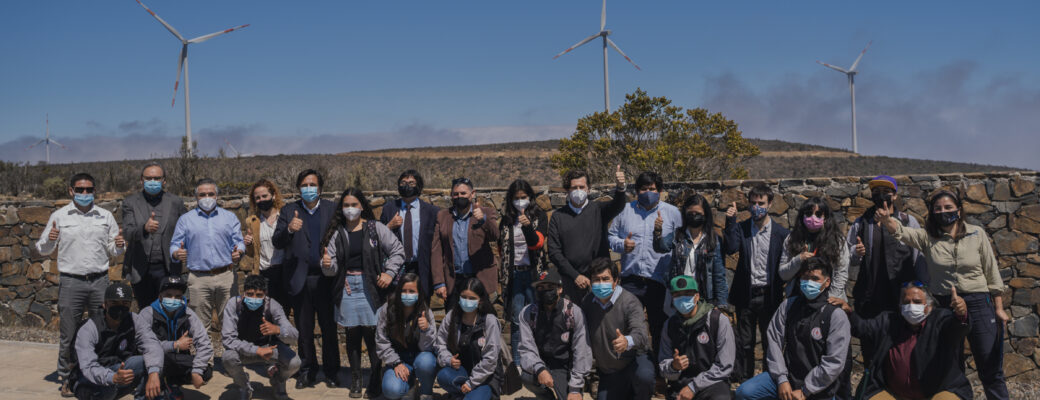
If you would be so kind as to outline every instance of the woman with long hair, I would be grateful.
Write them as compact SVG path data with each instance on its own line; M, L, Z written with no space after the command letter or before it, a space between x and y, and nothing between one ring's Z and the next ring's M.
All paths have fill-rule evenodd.
M245 219L247 231L244 240L247 247L247 254L251 255L249 268L253 274L259 273L269 281L268 296L284 306L289 307L289 297L282 278L282 263L284 250L275 248L272 239L277 223L279 213L284 203L281 193L274 183L266 179L260 179L252 186L249 197L250 213Z
M437 376L438 383L453 398L462 398L466 400L486 400L501 394L501 386L504 370L500 354L502 350L501 329L485 288L479 279L472 278L460 283L459 298L445 316L438 330L436 341L438 363L442 367Z
M340 212L335 215L322 239L321 246L324 250L321 261L322 271L326 276L335 277L333 289L336 320L338 324L346 328L346 347L352 378L349 397L356 398L361 397L361 347L364 340L372 368L365 395L370 398L378 397L381 392L380 374L381 364L376 350L375 329L377 322L375 313L385 302L392 289L391 285L404 261L404 249L398 238L384 225L375 219L370 204L360 189L348 188L341 195L339 201Z
M817 257L832 267L833 275L827 296L846 300L845 287L848 279L849 261L850 256L840 224L827 202L822 197L810 197L799 208L797 216L788 238L784 242L782 259L787 261L779 265L779 274L782 279L789 282L800 274L803 263L813 257ZM796 285L788 283L787 294L791 295Z
M385 370L382 376L383 397L392 400L403 398L411 389L418 379L419 391L422 400L432 399L433 381L436 373L437 361L433 353L436 336L435 320L432 311L427 304L428 294L422 292L419 276L414 273L405 273L399 281L394 292L383 306L377 310L376 348Z
M697 282L703 299L717 306L726 306L728 297L728 289L725 266L721 248L721 238L714 230L714 220L712 208L705 197L695 193L685 199L681 209L683 216L682 226L674 232L662 233L662 224L655 224L653 247L659 253L672 253L671 266L664 281L669 282L675 277L683 275L692 276Z
M535 302L532 285L538 273L545 264L543 257L543 251L548 223L546 213L534 203L535 193L530 184L522 179L517 179L510 184L505 196L501 220L499 226L501 231L499 247L502 252L500 273L506 308L509 312L511 337L510 342L512 357L518 363L520 338L519 327L520 315L524 307Z

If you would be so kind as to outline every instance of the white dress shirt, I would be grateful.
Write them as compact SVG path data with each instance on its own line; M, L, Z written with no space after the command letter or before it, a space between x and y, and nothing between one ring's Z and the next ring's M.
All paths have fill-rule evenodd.
M49 255L57 248L57 264L59 272L78 275L84 275L105 272L109 269L110 258L122 254L125 248L116 246L114 240L119 233L120 228L111 212L94 205L85 213L79 210L72 202L52 213L45 228L36 244L37 251L42 255ZM55 223L60 231L58 241L49 241L49 235Z

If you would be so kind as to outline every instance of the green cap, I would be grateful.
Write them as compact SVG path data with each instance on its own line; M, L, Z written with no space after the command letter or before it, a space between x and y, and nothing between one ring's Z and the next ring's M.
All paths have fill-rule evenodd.
M670 288L672 292L675 292L689 290L699 291L697 281L691 276L685 275L681 275L675 277L671 279L670 284Z

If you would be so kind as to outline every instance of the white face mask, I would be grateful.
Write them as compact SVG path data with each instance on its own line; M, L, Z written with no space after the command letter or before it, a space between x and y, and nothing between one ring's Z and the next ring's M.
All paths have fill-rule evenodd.
M348 221L353 221L358 219L362 211L360 208L349 207L345 207L341 210L344 216Z
M912 325L916 325L925 320L928 314L925 310L927 305L919 304L908 304L910 303L901 305L901 314L906 321Z
M588 194L585 190L579 189L575 189L570 192L569 197L573 206L580 206L584 205L584 204L587 199Z
M530 204L530 200L528 199L518 199L513 201L513 205L518 211L523 212Z
M217 202L215 198L211 197L204 198L198 199L198 206L204 211L208 212L213 210L216 206Z

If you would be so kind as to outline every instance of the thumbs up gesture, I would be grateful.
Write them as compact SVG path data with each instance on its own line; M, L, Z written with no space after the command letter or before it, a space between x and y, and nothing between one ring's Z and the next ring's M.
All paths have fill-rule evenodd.
M298 210L295 210L293 219L290 222L288 226L288 230L290 233L294 233L302 229L303 225L303 220L299 218L299 214Z
M56 224L56 221L52 223L51 230L49 231L48 238L49 241L56 241L58 240L60 235L60 231Z
M246 246L248 246L252 245L253 239L253 233L251 229L251 227L247 227L246 235L243 237L243 241Z
M617 337L611 342L616 353L620 354L624 352L628 349L628 343L627 338L623 335L619 329L616 329L616 333Z
M331 268L332 264L331 256L328 253L328 252L327 248L323 249L323 250L321 262L321 266L324 268Z
M735 202L732 202L729 208L727 208L726 215L729 218L735 217L737 213L737 207Z
M485 215L484 214L481 208L479 199L475 198L474 202L473 207L472 215L474 219L481 221L484 220Z
M184 246L183 240L180 244L180 245L179 249L174 252L174 258L175 258L181 262L186 262L187 258L187 252Z
M267 321L265 317L262 317L262 322L260 326L260 331L262 335L267 336L275 336L280 334L280 327Z
M855 252L855 253L858 257L862 257L866 254L865 247L863 243L861 238L857 236L857 243L854 248Z
M113 376L113 383L118 386L124 386L128 385L133 382L134 378L133 370L125 369L125 363L121 363L119 369L118 368Z
M144 229L149 233L155 233L159 228L159 222L155 218L155 212L153 211L150 215L149 219L147 220Z
M241 257L241 251L240 251L237 247L237 246L232 248L231 257L232 257L232 261L233 263L238 262Z
M624 189L626 185L625 172L621 168L619 163L616 168L615 177L618 188Z
M673 357L671 365L674 371L682 371L689 367L689 361L687 355L680 355L678 349L674 349Z
M951 300L950 304L951 308L955 313L958 317L962 317L966 316L967 312L966 304L963 298L959 297L957 293L956 287L951 287Z
M632 239L633 233L629 232L626 239L624 241L624 249L625 253L631 253L634 249L636 244L634 240Z
M461 366L461 361L459 360L459 356L458 354L454 354L450 361L450 366L454 369L458 370Z
M429 323L425 315L421 314L418 318L418 327L419 327L421 331L426 331L429 327Z
M174 349L180 351L188 351L193 344L193 339L189 335L189 331L185 331L179 339L174 342Z
M664 221L662 216L660 210L657 211L657 216L655 220L655 224L654 227L655 231L661 231L663 228L663 223Z
M400 214L396 214L386 225L388 229L394 230L400 227L403 223L403 219Z
M124 229L120 228L117 235L114 239L115 246L118 248L122 248L125 247L125 240L123 236L123 230Z

